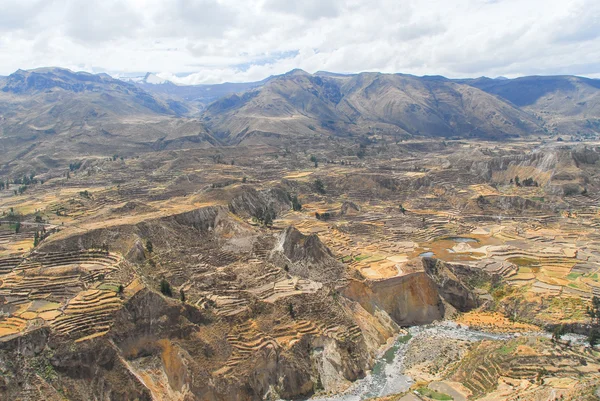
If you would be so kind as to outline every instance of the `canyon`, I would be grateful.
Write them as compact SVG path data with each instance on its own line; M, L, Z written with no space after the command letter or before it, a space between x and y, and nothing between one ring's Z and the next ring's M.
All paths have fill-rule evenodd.
M536 114L546 103L513 97L519 82L477 82L373 73L344 76L296 71L246 86L204 105L168 91L97 75L45 69L19 72L0 80L2 166L0 177L0 397L13 400L202 400L379 399L392 400L466 399L501 400L592 399L600 383L600 355L592 340L599 323L592 312L600 295L599 175L600 146L594 128L582 129L593 114L565 119L556 107L551 118L540 120ZM587 84L581 96L596 96L589 81L571 81L570 92ZM383 377L398 377L398 387Z

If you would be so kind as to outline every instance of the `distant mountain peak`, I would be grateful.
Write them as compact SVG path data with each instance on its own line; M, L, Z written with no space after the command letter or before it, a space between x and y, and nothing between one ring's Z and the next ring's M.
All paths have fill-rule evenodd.
M172 83L169 80L162 78L155 74L150 72L148 72L143 79L143 82L149 84L159 84Z
M282 75L287 76L310 76L311 74L301 69L297 68L296 68Z
M119 79L126 82L130 82L139 84L160 85L167 84L174 85L178 85L167 79L159 77L158 75L152 72L147 72L145 75L124 77L119 77Z

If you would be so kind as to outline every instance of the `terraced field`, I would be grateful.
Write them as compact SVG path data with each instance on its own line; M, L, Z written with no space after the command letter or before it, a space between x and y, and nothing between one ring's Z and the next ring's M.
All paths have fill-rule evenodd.
M422 324L445 318L494 332L519 332L525 343L480 342L469 349L464 359L448 362L448 371L427 372L428 382L417 385L436 392L435 376L472 398L503 399L509 386L523 397L551 388L573 387L598 363L595 351L544 342L536 330L564 325L566 329L587 335L591 297L600 295L600 210L597 202L600 180L595 163L571 164L596 149L548 144L540 149L562 163L542 166L532 143L467 143L449 140L445 147L430 141L386 142L386 146L373 146L365 158L355 156L360 144L347 137L332 147L329 139L299 140L288 149L272 145L207 149L160 150L138 157L90 159L79 169L43 173L44 184L34 184L22 195L0 190L0 262L0 344L7 344L42 333L61 357L38 356L54 367L43 381L58 389L76 387L84 399L92 395L67 365L69 347L109 359L117 374L91 362L104 383L127 382L135 397L183 399L191 393L217 400L244 393L243 399L257 399L276 389L282 399L343 390L370 371L378 353L404 325ZM516 185L512 174L534 179L543 186ZM571 185L584 185L586 191L564 195ZM558 179L566 162L572 180ZM23 371L45 370L23 365Z

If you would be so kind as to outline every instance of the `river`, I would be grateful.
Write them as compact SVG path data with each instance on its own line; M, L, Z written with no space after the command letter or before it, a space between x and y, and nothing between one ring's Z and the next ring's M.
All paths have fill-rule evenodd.
M400 393L408 390L414 382L412 378L404 374L404 358L412 339L418 336L442 336L450 338L469 341L492 340L504 340L516 337L521 334L504 334L490 333L474 330L450 321L446 321L438 323L408 328L408 335L397 338L393 345L380 357L369 374L364 378L353 383L349 389L343 393L332 396L321 397L317 396L309 400L314 401L361 401L366 399Z

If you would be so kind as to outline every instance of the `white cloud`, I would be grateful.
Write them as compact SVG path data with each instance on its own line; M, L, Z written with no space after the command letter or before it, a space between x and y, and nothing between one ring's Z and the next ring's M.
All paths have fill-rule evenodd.
M301 2L278 0L112 0L86 2L79 0L3 0L3 11L0 15L0 74L9 74L17 69L56 65L78 70L107 71L115 74L150 71L180 83L204 83L257 80L295 68L301 68L311 72L326 70L337 72L375 71L446 75L450 77L543 74L573 74L600 76L600 5L597 0L453 0L308 0Z

